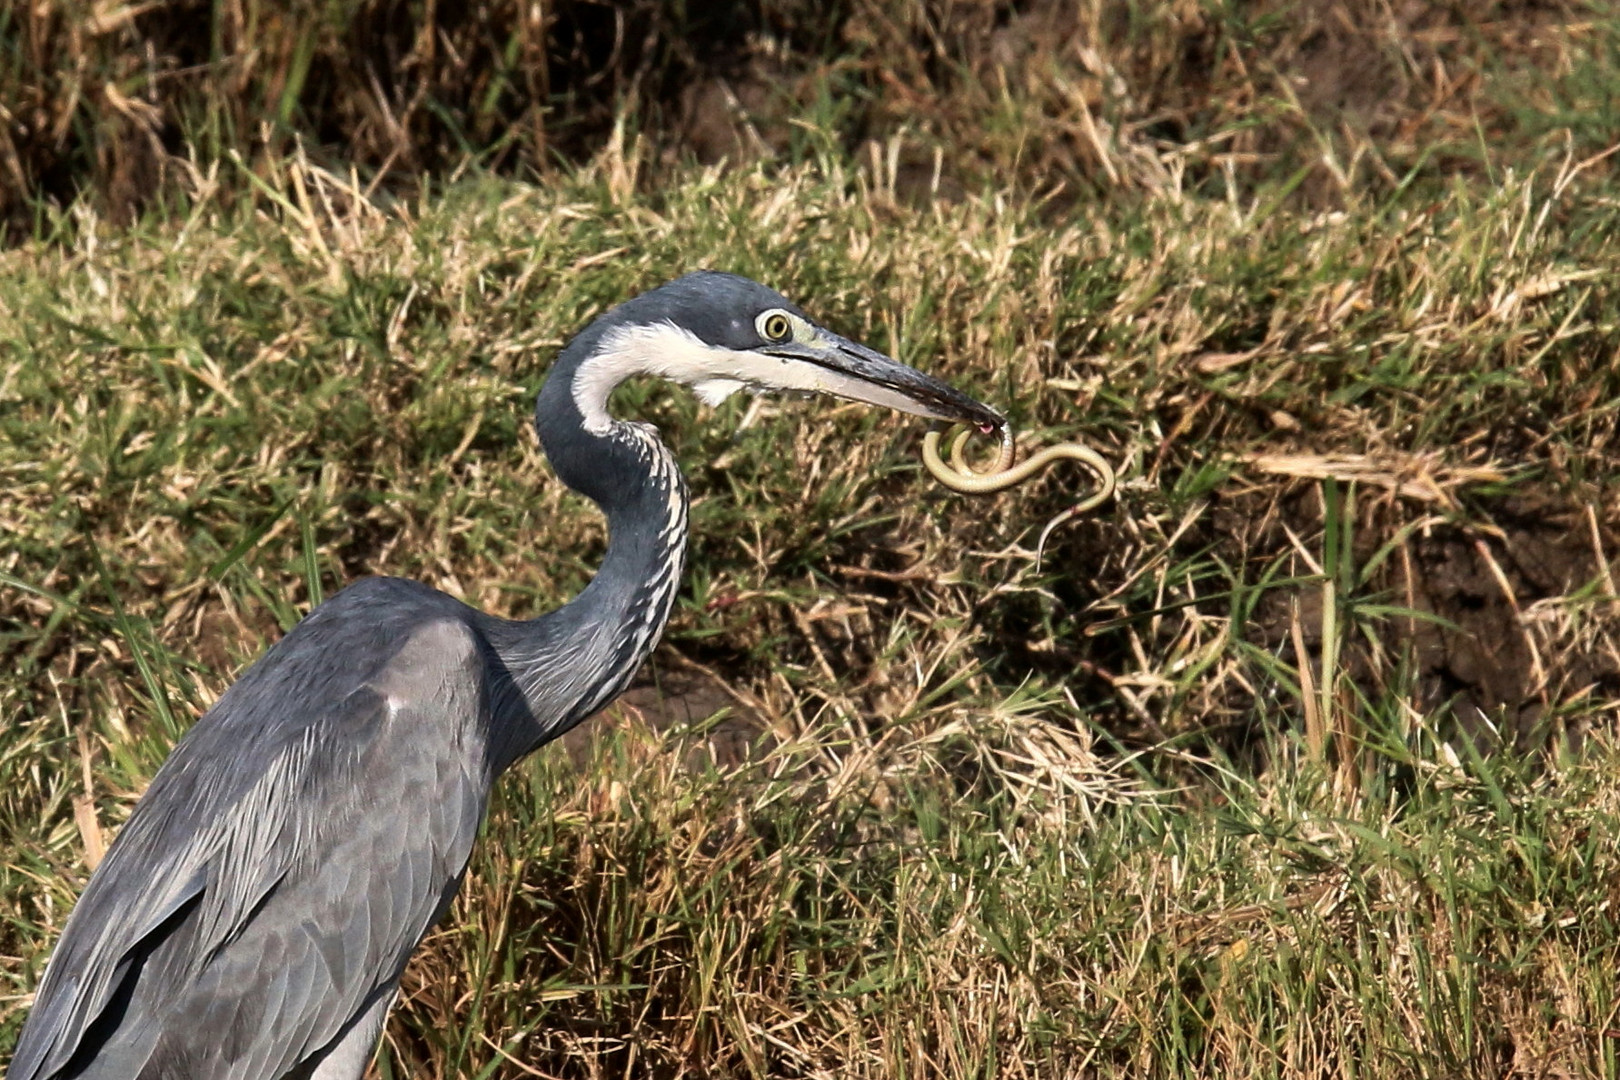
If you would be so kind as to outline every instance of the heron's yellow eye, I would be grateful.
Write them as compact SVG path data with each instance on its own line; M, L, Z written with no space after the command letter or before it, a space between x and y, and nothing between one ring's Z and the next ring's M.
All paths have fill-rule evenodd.
M788 315L781 311L771 311L763 314L758 321L757 327L762 336L767 340L776 342L785 341L790 337L792 330L792 324Z

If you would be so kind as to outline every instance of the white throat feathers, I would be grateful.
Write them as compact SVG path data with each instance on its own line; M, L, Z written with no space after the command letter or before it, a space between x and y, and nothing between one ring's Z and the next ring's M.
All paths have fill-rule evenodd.
M918 413L917 404L902 394L829 367L799 359L708 345L690 332L668 321L645 325L616 327L604 335L595 353L580 363L572 378L571 393L587 431L597 436L608 434L615 422L607 410L608 395L623 381L637 375L655 375L691 387L707 405L718 405L738 389L820 393L890 407L902 412Z

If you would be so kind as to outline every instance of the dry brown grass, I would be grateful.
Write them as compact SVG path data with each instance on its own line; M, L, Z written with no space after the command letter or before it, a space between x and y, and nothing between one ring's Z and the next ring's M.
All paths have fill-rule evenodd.
M328 165L396 186L467 165L549 176L559 160L583 163L607 144L618 122L649 135L662 161L800 162L826 149L883 162L902 196L913 201L1013 185L1074 200L1109 192L1186 190L1241 199L1278 180L1316 204L1338 206L1360 193L1538 163L1552 134L1569 132L1579 157L1603 149L1611 135L1613 16L1598 0L1453 6L1368 0L1282 0L1224 6L1191 0L1038 0L1028 3L867 0L832 6L783 1L713 5L482 2L466 5L360 0L217 4L203 15L190 3L39 0L0 13L0 214L18 234L33 228L37 198L69 202L85 191L117 221L186 186L174 159L193 153L210 162L233 150L265 171L300 142Z

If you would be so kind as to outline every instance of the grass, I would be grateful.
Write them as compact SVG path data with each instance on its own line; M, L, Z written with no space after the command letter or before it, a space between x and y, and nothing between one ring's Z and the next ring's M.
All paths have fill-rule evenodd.
M356 167L369 182L397 190L470 165L528 178L592 159L627 125L648 137L662 159L804 162L826 147L882 164L891 187L911 201L1008 185L1070 199L1183 189L1209 196L1287 187L1320 207L1338 207L1361 190L1394 191L1416 179L1488 178L1506 159L1533 158L1543 138L1569 139L1579 158L1605 149L1613 135L1616 21L1610 0L1393 5L1382 0L1022 0L854 0L831 6L780 0L700 6L555 0L541 7L503 0L445 6L370 0L285 0L192 7L168 2L116 5L40 0L0 12L0 226L8 237L27 235L37 203L91 197L109 218L128 222L185 186L175 153L270 162L301 144L340 173Z
M38 239L0 254L0 710L0 1041L13 1039L46 956L93 861L179 733L268 644L322 596L367 573L409 575L499 613L526 616L578 591L603 548L600 518L549 474L526 418L551 351L614 300L699 265L764 277L834 326L1006 407L1033 439L1084 437L1121 465L1118 506L1059 532L1037 570L1033 539L1078 481L1062 473L986 501L943 494L917 468L918 425L851 406L729 403L712 415L664 386L626 387L617 406L661 426L694 484L694 569L642 703L598 717L586 742L548 749L504 779L460 900L414 962L378 1068L382 1076L1615 1076L1620 658L1612 564L1620 515L1610 477L1620 411L1619 208L1575 156L1478 184L1365 196L1341 213L1174 191L1059 208L1009 191L910 207L871 163L829 151L799 168L675 169L649 194L645 151L618 141L588 167L536 187L476 176L383 206L296 155L247 175L229 161L195 170L174 212L113 228L82 207L44 218ZM737 726L752 740L741 762L716 749Z

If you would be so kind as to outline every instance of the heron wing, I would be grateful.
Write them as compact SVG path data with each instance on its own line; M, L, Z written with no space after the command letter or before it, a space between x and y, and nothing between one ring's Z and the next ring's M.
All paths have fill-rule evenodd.
M215 733L234 726L224 718L164 766L77 906L43 980L8 1074L12 1080L72 1076L275 1078L324 1052L381 993L391 993L412 949L445 908L459 884L484 809L489 782L480 756L488 699L479 640L465 624L441 618L419 626L380 664L335 695L333 678L298 722L278 725L278 738L249 756L258 766L245 777ZM251 713L254 699L229 705ZM210 784L207 769L229 775Z

